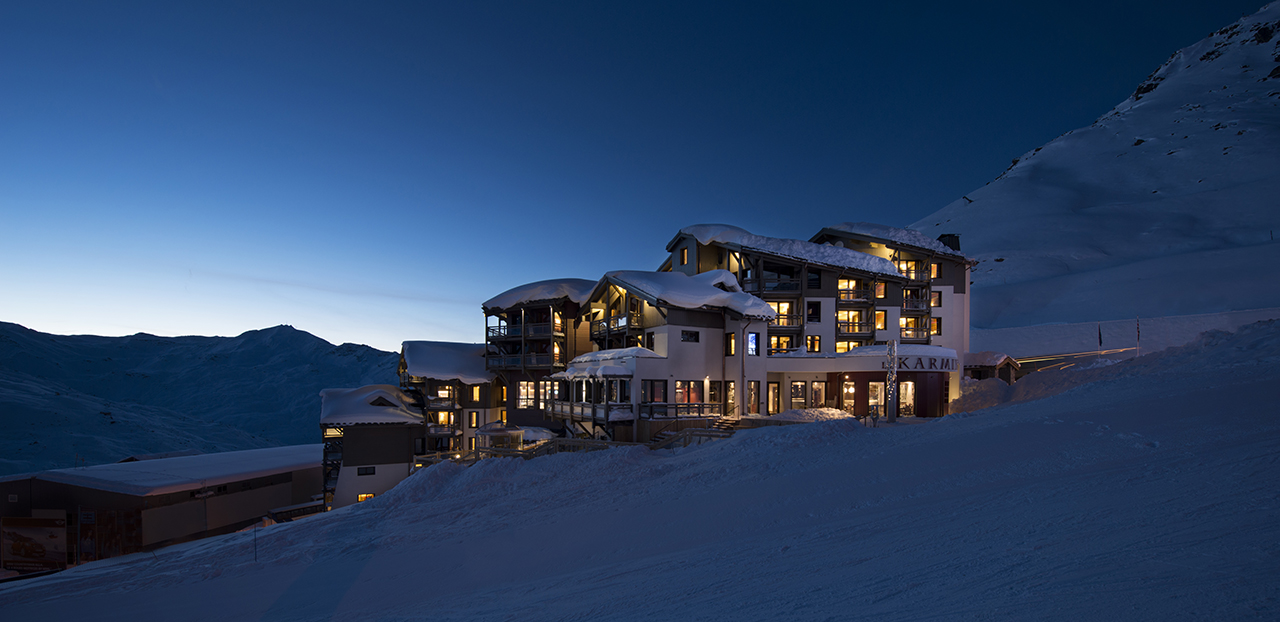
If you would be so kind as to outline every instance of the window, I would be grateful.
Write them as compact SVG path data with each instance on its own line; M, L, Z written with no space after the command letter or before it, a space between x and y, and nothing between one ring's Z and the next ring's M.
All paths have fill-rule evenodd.
M826 381L811 381L810 406L816 408L826 406Z
M631 403L630 380L623 378L615 379L607 380L608 387L609 391L608 396L609 401L613 403Z
M476 439L475 437L472 437L468 438L468 449L471 450L475 450L476 448Z
M885 414L883 411L885 400L884 392L885 386L885 382L870 382L868 385L868 397L869 413L880 416Z
M930 306L936 308L941 307L942 293L937 291L931 291L930 294Z
M725 333L725 356L732 356L736 355L736 333Z
M506 403L508 398L507 393L507 388L505 385L501 387L501 399L502 403Z
M785 301L767 302L774 311L776 315L775 319L770 323L777 326L795 326L799 323L799 319L798 315L792 315L792 303Z
M769 354L771 355L791 350L793 346L792 336L788 335L770 335L770 349Z
M930 335L941 335L941 318L930 318Z
M708 396L707 401L710 403L719 403L723 401L723 398L721 392L721 381L708 381Z
M780 382L772 381L767 383L768 414L776 414L780 412L781 399L780 390Z
M904 381L899 383L898 402L898 414L902 416L915 416L915 399L914 382L910 381Z
M882 299L886 297L886 284L883 282L877 282L874 286L875 294L875 298Z
M680 265L688 265L688 247L684 247L680 249Z
M726 400L729 407L729 412L731 412L736 404L736 400L735 381L725 381Z
M844 353L861 346L861 341L855 341L845 340L843 341L837 341L835 345L835 352L840 353Z
M372 466L365 467L357 467L357 476L368 476L376 474L376 467Z
M904 277L915 280L922 278L922 270L920 264L922 262L915 260L900 260L895 263L898 270Z
M539 402L543 408L548 406L552 400L560 400L560 383L557 381L550 381L544 380L538 382L539 392Z
M469 427L473 429L480 427L479 412L477 411L469 411Z
M676 403L687 404L702 403L702 394L703 390L702 381L684 381L678 380L674 382L676 386L675 393Z
M641 399L642 403L666 403L666 380L642 380L642 386Z
M806 346L807 352L816 353L821 351L820 342L820 335L808 335L806 338Z
M681 341L684 342L694 343L698 343L700 334L699 331L681 331Z
M747 397L747 408L749 414L759 414L759 404L760 382L756 380L749 380L747 383L748 392Z
M645 347L650 350L654 350L655 338L655 332L647 332L645 335Z
M753 333L747 333L747 355L752 356L759 356L759 333Z
M363 502L370 499L374 498L375 494L371 493L357 494L357 502Z
M472 387L472 402L477 403L481 401L481 385L476 385Z
M876 311L874 316L875 320L875 330L886 330L886 312L881 310Z
M842 382L842 406L845 411L854 412L856 407L856 403L855 399L856 393L856 382L846 380Z
M821 322L821 301L806 301L806 321L810 323L817 323Z
M518 381L518 402L516 407L521 409L536 408L535 382L531 381Z
M807 272L807 289L821 289L821 272L812 270Z
M790 408L795 409L802 409L806 408L807 388L807 383L804 381L792 381L790 389Z
M930 273L930 278L935 279L940 278L940 271L941 265L935 262L931 264Z

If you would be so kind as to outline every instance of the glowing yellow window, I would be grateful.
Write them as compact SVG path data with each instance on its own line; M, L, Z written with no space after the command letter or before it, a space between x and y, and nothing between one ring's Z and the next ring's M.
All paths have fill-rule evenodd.
M357 502L363 502L367 500L371 499L376 495L372 493L365 493L363 494L358 494L357 498Z

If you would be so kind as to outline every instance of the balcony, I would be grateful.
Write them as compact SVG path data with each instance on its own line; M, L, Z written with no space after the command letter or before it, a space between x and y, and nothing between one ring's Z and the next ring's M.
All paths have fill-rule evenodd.
M626 315L618 315L599 320L593 320L591 323L591 332L592 338L600 337L610 332L624 332L630 329L643 329L643 317L641 313L637 312Z
M899 273L908 279L914 281L930 281L930 271L926 269L903 269L899 268Z
M519 324L492 326L487 327L487 338L492 339L498 339L528 337L532 338L558 336L563 335L563 327L550 322L542 323Z
M875 325L871 322L843 321L838 321L836 324L837 333L841 335L868 335L872 333Z
M767 349L767 356L774 356L780 354L785 354L793 352L797 352L803 349L799 347L782 347L774 348L772 347Z
M760 291L767 292L779 292L800 291L800 278L770 278L758 279L748 278L743 280L742 286L745 291L752 292Z
M871 300L874 295L873 289L867 288L858 288L856 289L842 289L838 290L837 301L842 303L857 302L867 302Z
M803 318L801 314L778 314L775 318L769 321L769 326L779 328L799 328L803 326Z
M930 300L926 298L904 298L902 305L902 310L907 311L916 311L920 312L927 311L930 307Z
M551 416L557 418L584 421L609 421L632 420L638 417L645 419L699 418L719 417L723 415L723 405L719 403L652 403L634 404L624 403L598 404L555 400L548 403L546 410Z
M491 354L486 357L486 368L490 370L511 369L519 369L521 366L521 355L499 355Z
M901 335L902 340L929 340L929 329L921 327L920 328L912 327L900 327Z
M526 367L550 367L554 365L563 365L564 363L558 359L553 353L532 353L524 355L524 363Z

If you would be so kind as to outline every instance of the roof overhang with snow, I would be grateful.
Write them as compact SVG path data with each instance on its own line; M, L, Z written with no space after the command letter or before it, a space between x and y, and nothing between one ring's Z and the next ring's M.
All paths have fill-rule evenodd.
M886 259L851 249L801 240L768 237L755 235L741 228L722 224L701 224L683 228L667 245L668 252L672 251L683 237L692 237L701 245L718 245L734 251L746 251L804 264L820 266L840 272L852 270L891 280L900 280L904 278L892 263Z
M713 270L692 276L677 272L616 271L607 273L597 286L590 299L599 300L608 285L617 286L655 306L698 310L729 311L739 316L757 319L773 319L777 313L760 298L742 291L734 275L726 270Z
M580 304L585 303L596 285L596 281L572 278L539 281L518 286L508 290L484 302L481 307L487 312L501 310L520 305L542 302L551 302L563 299Z
M639 347L605 350L584 354L572 359L566 369L551 376L553 378L563 380L572 380L594 378L623 377L632 377L635 372L637 359L666 359L650 349Z
M486 344L426 341L405 341L402 345L402 362L406 373L414 377L444 381L455 380L468 384L484 384L492 381L496 376L485 368Z
M824 228L809 240L812 242L825 236L847 237L864 241L880 243L895 247L904 247L920 254L944 256L960 262L973 262L961 253L936 240L931 238L916 230L863 222L844 222Z
M420 424L424 421L421 415L413 412L408 406L412 400L397 388L391 385L370 385L358 388L330 388L321 391L321 414L320 425L325 426L340 426L370 424L392 424L409 425Z

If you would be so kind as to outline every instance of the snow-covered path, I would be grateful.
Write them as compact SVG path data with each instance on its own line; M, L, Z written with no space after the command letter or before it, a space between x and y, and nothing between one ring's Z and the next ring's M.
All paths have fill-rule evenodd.
M491 460L470 468L441 465L415 475L387 496L315 519L262 530L255 564L252 534L237 534L76 569L57 576L0 586L5 619L175 619L360 620L978 619L1274 619L1280 615L1280 422L1276 417L1280 331L1274 324L1202 340L1197 346L1114 365L1114 375L1049 398L913 426L870 430L842 421L752 430L718 443L675 453L630 449L520 461Z

